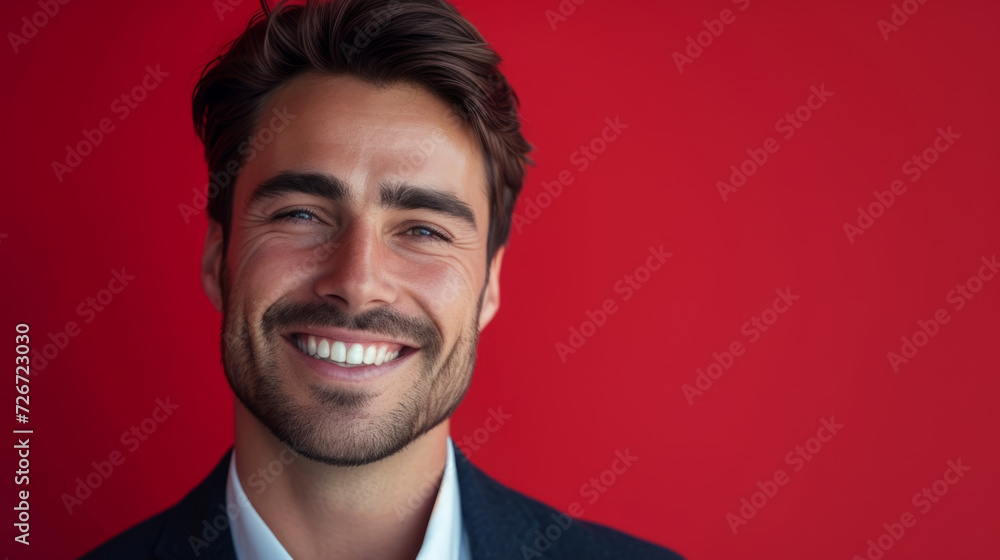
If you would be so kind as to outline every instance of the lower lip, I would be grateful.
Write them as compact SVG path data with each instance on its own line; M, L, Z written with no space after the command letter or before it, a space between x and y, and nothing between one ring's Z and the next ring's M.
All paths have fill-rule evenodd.
M291 338L285 338L293 353L299 357L310 369L317 372L322 378L356 382L372 380L390 374L410 359L419 349L411 349L404 355L400 356L393 360L379 365L372 364L368 365L359 365L351 367L345 367L316 358L303 353L298 348L296 343Z

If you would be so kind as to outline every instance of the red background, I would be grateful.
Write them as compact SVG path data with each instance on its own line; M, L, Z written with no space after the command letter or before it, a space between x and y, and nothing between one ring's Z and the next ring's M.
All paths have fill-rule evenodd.
M457 5L504 57L504 70L521 98L525 135L537 147L517 214L534 218L513 231L503 271L501 312L482 336L476 378L452 425L457 443L483 427L492 407L512 416L472 454L473 461L504 482L561 509L580 502L584 516L670 547L690 558L852 558L908 511L917 519L885 558L996 558L998 540L997 347L1000 278L990 281L959 311L947 294L979 271L980 259L999 253L997 173L998 8L990 2L929 0L885 39L876 22L891 17L893 2L812 3L750 0L744 11L728 0L683 3L586 1L553 28L545 14L560 2L460 0ZM201 65L244 26L255 3L245 0L220 17L209 1L121 2L71 0L17 52L2 47L5 181L0 226L5 355L14 357L14 325L29 322L36 350L73 319L82 331L31 377L31 549L13 543L14 450L3 452L4 551L13 558L71 558L177 500L209 471L232 440L231 397L217 355L219 318L200 289L199 262L206 221L202 214L186 225L177 207L205 185L206 171L190 121L190 95ZM886 357L941 307L951 319L897 373ZM747 351L691 404L681 389L735 340ZM724 202L716 185L771 136L781 148ZM842 228L898 178L907 190L852 244ZM60 498L118 449L126 460L70 515ZM169 397L180 408L132 453L123 447L120 434L150 415L157 399ZM734 535L727 518L780 468L791 479ZM51 166L106 117L116 128L60 182ZM736 19L680 72L672 56L726 8ZM925 514L910 500L958 458L971 469ZM845 426L797 473L784 458L832 416ZM564 363L555 348L610 297L619 307ZM915 183L902 171L903 163L933 145L938 126L961 136ZM787 288L800 297L755 343L740 328ZM122 266L136 279L86 325L76 307L99 292ZM148 64L170 74L122 121L111 102L141 82ZM614 288L660 245L673 256L627 300ZM787 140L774 126L822 85L833 95ZM625 450L639 459L590 504L580 489ZM616 117L629 126L583 171L572 157ZM0 14L3 32L17 32L39 7L34 0L4 1ZM526 208L565 169L573 181L538 215Z

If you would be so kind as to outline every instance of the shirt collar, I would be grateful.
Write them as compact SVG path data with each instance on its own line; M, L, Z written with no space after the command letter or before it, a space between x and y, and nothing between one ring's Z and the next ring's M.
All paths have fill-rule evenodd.
M455 464L455 453L450 435L447 440L447 457L442 481L432 511L421 548L415 560L466 560L470 559L468 538L463 526L460 493ZM247 497L237 475L234 451L231 455L226 491L226 506L237 560L293 560L259 515Z

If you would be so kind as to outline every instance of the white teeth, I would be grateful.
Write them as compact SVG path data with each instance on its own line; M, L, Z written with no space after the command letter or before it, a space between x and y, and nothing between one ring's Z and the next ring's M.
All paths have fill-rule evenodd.
M330 359L334 361L342 362L346 362L347 349L345 343L340 341L335 341L331 347Z
M364 352L364 347L360 344L355 343L351 345L347 352L346 363L351 364L360 364L363 362Z
M398 357L400 350L389 351L393 344L371 344L366 346L359 343L350 343L317 337L313 335L299 335L294 338L298 349L305 354L321 359L344 365L380 365Z
M377 349L375 345L369 345L365 350L363 358L363 362L366 364L374 364L377 353Z

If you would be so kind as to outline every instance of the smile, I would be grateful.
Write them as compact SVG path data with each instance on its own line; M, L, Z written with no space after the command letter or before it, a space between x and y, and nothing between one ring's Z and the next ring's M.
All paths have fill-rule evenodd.
M349 368L370 365L382 365L406 355L413 349L398 343L388 342L360 343L347 342L300 333L295 333L291 337L299 351L308 356L330 363Z

